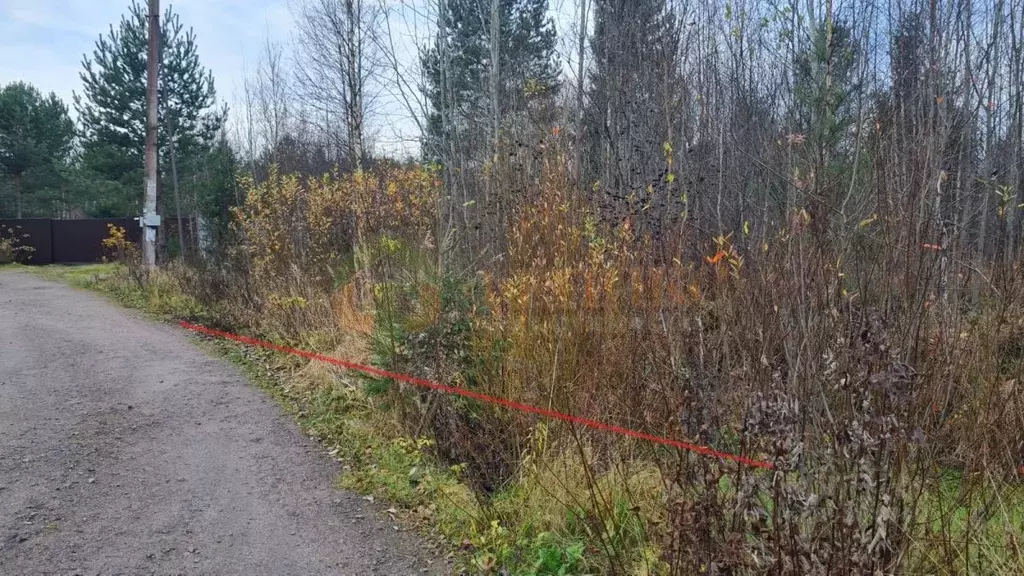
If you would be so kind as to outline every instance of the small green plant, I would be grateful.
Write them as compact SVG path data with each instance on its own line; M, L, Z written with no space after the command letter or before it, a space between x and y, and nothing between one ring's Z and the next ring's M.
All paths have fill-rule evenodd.
M540 576L563 576L580 574L584 573L584 553L585 547L583 543L578 541L571 542L567 544L560 542L554 534L546 532L539 535L536 540L537 550L537 559L533 566L533 574Z

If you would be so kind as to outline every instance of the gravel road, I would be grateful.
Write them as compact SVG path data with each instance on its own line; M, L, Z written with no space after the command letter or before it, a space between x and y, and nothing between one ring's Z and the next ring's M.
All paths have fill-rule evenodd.
M199 351L180 328L149 322L96 296L19 271L0 270L0 575L56 574L60 575L291 574L399 575L443 572L444 561L430 555L413 533L398 532L376 505L333 487L339 470L315 443L303 436L291 419L229 364Z

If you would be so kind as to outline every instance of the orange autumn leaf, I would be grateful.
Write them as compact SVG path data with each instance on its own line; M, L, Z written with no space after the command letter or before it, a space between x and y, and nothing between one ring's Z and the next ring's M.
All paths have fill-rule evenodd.
M706 260L711 264L716 265L724 258L728 255L724 250L719 250L714 256L706 257Z

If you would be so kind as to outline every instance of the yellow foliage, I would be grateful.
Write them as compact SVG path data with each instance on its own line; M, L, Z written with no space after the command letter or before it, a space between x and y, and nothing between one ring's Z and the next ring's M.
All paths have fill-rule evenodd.
M392 231L424 233L430 230L441 188L434 169L418 167L404 167L387 164L374 170L343 174L335 173L316 178L304 179L296 175L283 175L273 167L267 179L257 184L247 177L242 177L242 186L246 191L245 202L235 211L235 225L242 238L242 244L258 277L287 277L297 271L318 286L329 282L331 271L343 250L357 248L356 244L368 235ZM338 231L343 229L355 237L345 242Z
M238 237L239 253L251 278L249 295L267 316L265 321L290 331L300 331L311 322L328 324L321 326L328 329L342 320L362 324L366 321L354 313L367 298L359 299L360 287L372 284L368 269L369 253L383 251L391 254L410 242L423 243L434 225L441 184L435 169L384 163L372 169L343 174L337 171L318 177L305 178L292 174L283 174L273 166L266 179L258 183L247 177L240 178L245 200L235 211L233 225ZM339 280L356 281L340 302L331 296ZM354 264L353 279L339 278L348 261ZM353 309L338 314L337 305L351 297Z
M137 245L129 240L127 236L127 232L125 228L112 224L108 224L108 237L102 240L102 244L107 254L106 258L119 263L128 265L133 263L139 254Z

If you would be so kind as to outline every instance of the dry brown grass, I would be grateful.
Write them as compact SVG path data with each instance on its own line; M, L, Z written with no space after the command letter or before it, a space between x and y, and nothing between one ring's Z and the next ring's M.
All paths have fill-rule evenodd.
M765 238L705 235L683 223L670 239L639 234L630 219L608 219L557 170L547 171L533 194L512 211L501 257L480 268L439 270L430 212L378 180L375 199L353 213L335 213L328 199L371 181L365 175L338 185L284 178L255 187L240 214L240 241L224 266L199 273L190 285L251 330L344 357L606 422L772 461L774 474L565 425L547 427L531 417L381 381L372 397L413 437L430 436L434 458L461 466L464 481L477 490L479 508L508 528L481 528L495 566L517 566L550 547L552 533L569 549L580 541L588 552L585 569L613 573L1018 573L1024 569L1019 552L1022 510L1018 467L1024 464L1024 401L1020 377L1024 370L1024 276L1019 263L985 270L985 280L961 258L948 264L944 292L938 289L939 262L898 222L877 218L842 240L823 235L802 209ZM300 377L314 387L331 379L328 369L309 364ZM397 219L369 213L387 204L421 207ZM307 205L324 207L320 215L277 222ZM401 180L432 185L422 174Z

